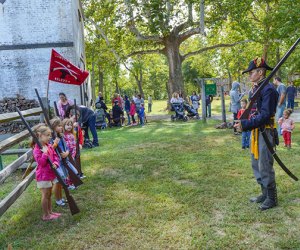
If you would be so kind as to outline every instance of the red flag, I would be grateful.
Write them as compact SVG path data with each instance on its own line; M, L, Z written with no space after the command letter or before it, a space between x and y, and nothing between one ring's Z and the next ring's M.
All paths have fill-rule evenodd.
M89 72L88 71L84 71L79 68L75 66L63 57L53 49L52 48L52 53L51 57L49 75L49 80L66 84L80 85L85 81L89 74Z

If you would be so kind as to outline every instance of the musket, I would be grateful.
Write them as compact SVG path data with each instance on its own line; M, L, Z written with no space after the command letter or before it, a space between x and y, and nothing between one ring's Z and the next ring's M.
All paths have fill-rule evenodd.
M71 155L69 155L68 158L71 164L76 168L80 175L81 173L81 169L80 164L79 166L77 162L75 162L75 161ZM54 105L55 111L58 117L59 117L59 113L57 105L57 104L54 100ZM77 148L76 151L77 152ZM75 154L77 155L77 153Z
M255 103L264 87L268 84L270 80L275 74L282 65L287 59L294 50L300 41L300 39L299 37L296 41L286 53L283 57L278 63L267 77L259 81L257 85L258 85L257 89L256 90L253 94L250 99L250 101L247 107L241 116L240 119L248 119L249 115L250 115L251 109L254 103Z
M76 175L69 165L66 158L63 158L61 157L63 165L67 170L69 174L69 176L75 187L77 187L83 184L83 183L78 175ZM38 98L41 108L45 117L46 124L48 125L51 130L51 126L49 118L48 118L46 110L42 102L37 89L35 89L36 94ZM56 151L58 155L61 155L62 151L59 147L59 146L54 150ZM54 141L56 137L55 133L56 132L52 130L52 138ZM69 153L68 158L68 159L72 158ZM70 161L73 166L74 166L71 161ZM60 138L61 140L63 139L61 138Z
M57 117L60 117L57 105L56 101L54 101L54 106L55 112Z
M79 129L77 126L76 135L76 153L75 160L78 167L78 170L79 174L82 174L81 165L80 151L79 142ZM76 99L74 99L75 115L75 122L78 123L77 114L77 110Z
M241 114L240 120L244 119L248 119L252 107L254 103L255 103L264 87L269 83L269 81L275 74L281 66L287 59L294 50L299 43L300 42L300 38L297 39L297 40L289 50L266 78L263 79L258 82L258 86L256 90L251 97L250 100L249 104L247 108L242 115ZM277 155L274 149L272 144L269 140L265 130L266 129L260 128L261 133L268 149L281 168L293 179L298 182L298 179L285 165L280 159Z
M61 177L49 156L48 157L47 159L50 164L50 166L54 172L59 182L62 186L64 190L66 197L68 201L69 207L72 215L79 213L80 211L74 199L70 193L67 186ZM40 149L41 150L42 150L42 146L36 135L34 133L29 125L18 108L16 108L16 110L18 113L22 121L26 127L33 139Z

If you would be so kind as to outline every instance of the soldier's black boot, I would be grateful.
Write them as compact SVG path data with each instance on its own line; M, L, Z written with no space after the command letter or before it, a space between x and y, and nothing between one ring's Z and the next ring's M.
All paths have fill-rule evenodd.
M250 202L261 203L267 198L267 189L265 188L261 185L261 188L262 194L256 197L254 197L250 198Z
M275 183L272 187L268 187L267 190L267 197L264 202L260 205L260 209L262 210L266 210L274 207L277 206L277 192L276 185Z

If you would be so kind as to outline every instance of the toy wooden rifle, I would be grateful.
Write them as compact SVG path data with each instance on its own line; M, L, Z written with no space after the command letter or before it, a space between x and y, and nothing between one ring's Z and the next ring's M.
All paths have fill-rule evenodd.
M79 187L78 186L83 184L83 183L78 175L76 175L69 165L66 158L63 158L60 156L62 160L62 162L64 166L67 170L69 174L69 176L75 187ZM37 89L35 89L36 94L38 98L39 102L45 118L46 123L49 127L51 130L51 126L50 121L47 115L47 112L42 102ZM54 150L56 150L58 155L61 155L62 151L59 146ZM55 140L56 136L54 131L52 129L52 139ZM72 158L69 153L68 159ZM70 161L73 166L75 167L77 167L73 165L71 161ZM60 139L62 139L61 137Z
M55 112L57 117L61 117L60 116L57 105L56 101L54 101L54 106Z
M57 170L56 167L48 155L48 159L47 159L59 182L62 186L64 190L66 197L68 201L69 207L72 215L79 213L80 211L74 199L70 193L68 189L68 187L63 180ZM16 110L18 113L22 121L26 127L33 139L40 149L41 150L42 150L42 146L40 142L35 134L27 122L18 108L16 108Z
M79 174L82 174L81 165L80 151L79 142L79 127L78 127L77 126L76 133L76 153L75 160L78 167L78 170ZM77 110L76 99L74 99L75 115L75 122L78 123L77 112ZM78 125L79 126L79 123Z
M244 119L248 119L252 107L260 95L261 92L264 88L269 82L269 81L275 74L281 66L286 60L289 56L294 50L300 41L299 37L297 40L289 50L266 78L263 79L258 82L258 86L256 90L251 97L250 100L249 104L247 108L242 115L241 114L240 120ZM274 149L272 144L269 140L264 128L261 128L260 130L268 149L281 168L293 179L298 182L298 178L288 169L277 155Z
M71 155L69 155L68 158L71 164L76 168L79 173L80 175L81 173L81 169L79 165L78 167L78 165L75 161ZM58 118L59 117L60 117L57 105L57 104L54 100L54 107Z

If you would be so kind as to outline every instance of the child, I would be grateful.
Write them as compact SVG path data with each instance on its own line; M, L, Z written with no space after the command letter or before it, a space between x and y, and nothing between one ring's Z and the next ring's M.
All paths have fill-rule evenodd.
M289 150L291 147L291 133L292 131L295 127L294 121L291 118L290 120L290 115L293 113L292 109L285 109L283 113L283 117L280 118L278 122L278 123L280 126L284 140L284 146L288 148Z
M66 169L62 160L63 158L66 159L66 162L71 169L72 169L75 174L78 174L78 171L76 169L68 160L69 151L64 140L61 136L63 131L62 123L60 119L58 118L52 118L54 119L50 120L51 126L53 130L57 135L57 137L53 143L53 149L60 148L61 152L62 153L57 152L60 160L59 163L60 169L59 173L68 186L69 190L73 190L76 188L75 187L71 182L69 178L67 169ZM59 206L65 206L65 201L62 197L62 188L61 184L57 183L54 187L54 189L56 200L56 204Z
M57 181L56 176L54 172L51 168L50 164L48 160L48 156L50 158L54 165L53 167L58 168L59 164L58 161L58 157L54 150L52 146L49 142L51 138L51 130L43 124L42 124L36 128L35 132L43 148L42 151L38 146L38 145L32 142L31 146L34 147L33 152L34 159L36 160L37 164L36 176L37 186L42 192L42 205L43 215L42 220L47 221L56 219L62 215L59 213L54 213L52 210L51 197L52 191L52 187Z
M130 106L130 113L132 120L133 123L131 124L133 125L137 124L136 123L134 116L136 112L136 109L134 100L132 98Z
M243 131L242 134L242 149L249 148L250 143L250 139L251 131ZM239 120L241 116L244 112L247 106L247 101L248 100L244 99L242 100L241 101L241 108L238 112L237 117Z
M144 121L145 113L144 109L145 111L144 106L144 105L142 102L139 110L139 117L141 126L144 126Z
M61 122L63 123L64 135L64 139L68 148L73 159L75 159L76 153L76 140L74 134L73 121L70 119L65 119Z

